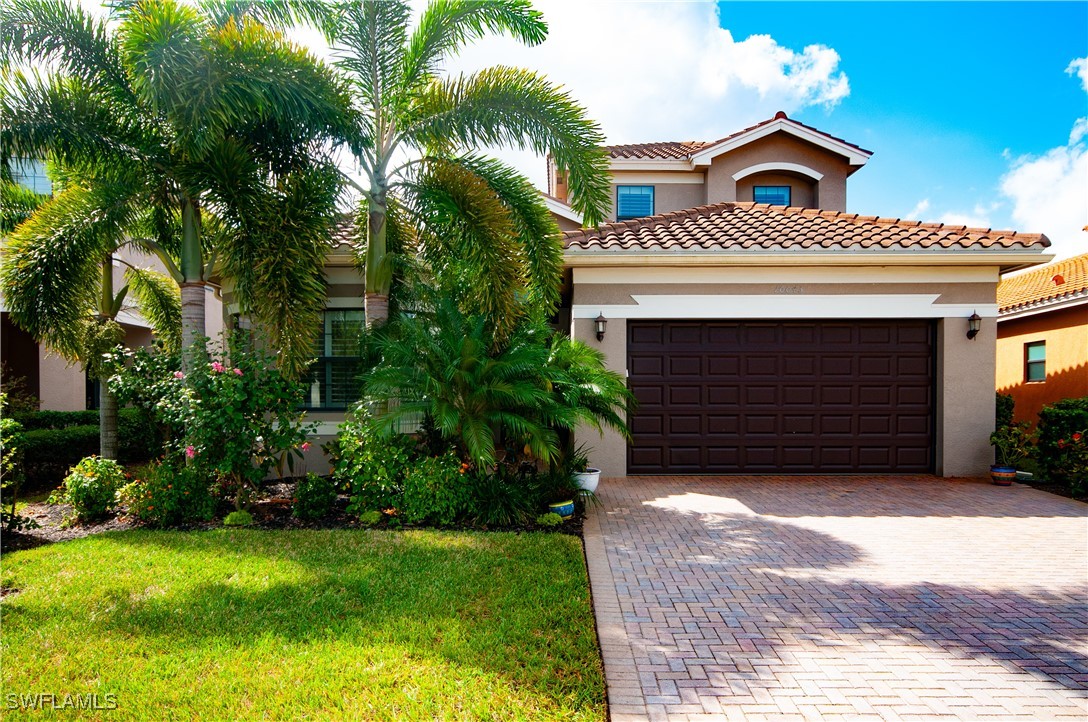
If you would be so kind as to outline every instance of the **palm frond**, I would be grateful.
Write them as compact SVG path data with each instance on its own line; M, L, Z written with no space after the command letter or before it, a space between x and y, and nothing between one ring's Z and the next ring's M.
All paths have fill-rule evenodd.
M463 46L488 34L507 34L527 45L536 45L546 40L547 26L541 13L533 8L528 0L433 0L428 5L410 39L405 59L405 69L402 84L405 89L414 89L430 79L440 70L443 60L458 53Z
M380 114L389 111L396 100L402 74L408 23L411 12L409 5L399 0L363 0L346 4L338 24L336 40L339 47L333 49L337 65L349 74L364 106Z
M102 192L77 186L71 186L41 207L9 236L0 278L6 305L14 322L37 339L71 360L80 359L83 353L84 330L80 324L96 311L100 293L100 265L115 247L127 220L130 209L123 201L119 203Z
M0 235L5 235L13 230L17 226L29 218L38 207L48 200L48 196L37 193L17 183L7 179L0 179Z
M431 83L422 93L413 113L416 120L404 133L406 141L417 147L439 153L449 151L451 142L458 147L503 146L531 150L539 154L550 153L559 170L567 172L572 206L581 213L589 226L601 221L610 202L609 166L603 146L604 138L597 124L586 118L584 111L568 94L533 71L497 66L473 74Z
M181 302L179 288L171 278L151 269L129 267L124 274L131 294L137 301L140 313L150 324L155 335L162 340L168 353L176 353L180 351L181 343Z

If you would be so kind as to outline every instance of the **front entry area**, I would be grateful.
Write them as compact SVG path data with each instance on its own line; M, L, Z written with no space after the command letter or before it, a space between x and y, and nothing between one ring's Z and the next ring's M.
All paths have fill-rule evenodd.
M633 440L628 451L628 474L853 473L927 473L934 469L934 325L927 319L897 320L771 321L690 321L630 320L627 327L629 385L639 404L631 422Z

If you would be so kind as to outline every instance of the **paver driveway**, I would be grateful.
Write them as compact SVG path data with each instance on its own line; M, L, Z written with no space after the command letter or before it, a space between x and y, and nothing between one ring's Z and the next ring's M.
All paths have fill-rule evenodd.
M1019 485L1002 489L985 483L921 477L631 477L603 481L599 492L603 505L586 520L586 549L604 658L612 719L859 719L864 720L1087 719L1088 671L1088 506Z

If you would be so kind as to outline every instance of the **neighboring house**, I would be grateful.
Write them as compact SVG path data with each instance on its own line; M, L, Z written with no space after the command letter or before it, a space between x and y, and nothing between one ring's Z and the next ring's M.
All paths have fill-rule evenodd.
M31 335L19 328L11 321L0 295L0 356L6 376L25 379L25 389L40 400L40 409L59 411L98 409L97 381L88 377L78 364L69 364L66 360L35 341ZM149 325L133 302L127 302L117 319L125 332L125 344L133 348L150 344L153 336ZM40 194L52 195L52 184L41 161L24 161L12 163L13 176L16 181ZM114 287L122 288L125 263L164 270L157 258L125 249L116 256L114 263ZM214 289L209 287L207 322L210 336L222 331L222 304L214 297Z
M1036 422L1043 406L1063 399L1088 396L1088 254L1084 254L1004 279L998 287L998 324L996 389L1002 393L1011 394L1015 400L1015 420Z

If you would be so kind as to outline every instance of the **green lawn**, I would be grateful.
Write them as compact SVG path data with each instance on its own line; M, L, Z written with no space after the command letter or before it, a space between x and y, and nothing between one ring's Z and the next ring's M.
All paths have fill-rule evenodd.
M99 695L116 694L117 711L58 711L56 715L110 719L543 719L604 720L604 684L579 540L566 535L438 532L221 530L198 533L137 531L111 533L3 556L3 586L17 590L2 601L2 701L6 707L10 694ZM20 712L3 711L5 720L19 718Z

